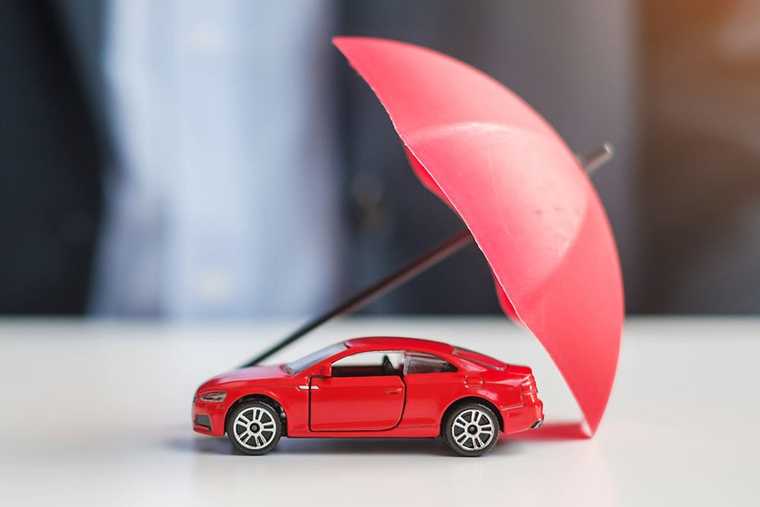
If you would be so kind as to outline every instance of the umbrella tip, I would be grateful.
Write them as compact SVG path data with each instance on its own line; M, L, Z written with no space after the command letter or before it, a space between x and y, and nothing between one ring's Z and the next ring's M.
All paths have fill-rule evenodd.
M614 146L608 142L605 143L593 151L587 154L578 156L579 161L586 171L588 175L592 175L597 170L614 157Z

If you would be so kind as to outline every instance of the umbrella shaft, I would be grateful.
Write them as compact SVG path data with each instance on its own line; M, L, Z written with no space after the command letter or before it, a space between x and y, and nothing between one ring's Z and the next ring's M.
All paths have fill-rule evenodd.
M326 322L336 317L359 309L418 275L473 242L473 238L469 230L463 229L437 247L406 265L396 272L380 280L374 284L362 290L344 302L306 323L262 353L244 364L243 367L253 366L259 364L292 343ZM580 156L579 160L589 175L611 158L613 153L612 145L606 143L596 150L584 156Z
M243 367L253 366L259 364L306 334L335 317L358 310L390 291L410 280L473 242L473 238L469 230L464 229L435 248L404 266L399 270L357 293L344 302L306 323L289 335L259 355L244 364Z

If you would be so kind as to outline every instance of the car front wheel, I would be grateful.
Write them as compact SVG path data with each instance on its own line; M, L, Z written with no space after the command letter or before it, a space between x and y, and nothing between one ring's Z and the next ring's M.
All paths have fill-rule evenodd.
M473 402L463 404L449 413L444 423L444 439L450 448L456 453L462 456L472 457L479 456L490 450L496 445L499 435L499 423L496 414L485 404Z
M227 434L235 449L242 453L252 455L260 455L268 453L277 445L282 433L282 423L278 413L270 404L262 401L244 402L235 408L228 419Z

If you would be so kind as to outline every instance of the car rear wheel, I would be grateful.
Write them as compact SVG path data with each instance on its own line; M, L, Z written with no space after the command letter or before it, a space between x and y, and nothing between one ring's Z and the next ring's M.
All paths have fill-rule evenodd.
M260 455L268 453L277 445L282 433L282 423L280 417L275 408L263 401L244 402L235 408L228 419L227 434L235 449L242 453L252 455Z
M444 439L450 448L456 453L462 456L472 457L479 456L490 450L496 445L499 435L499 421L493 410L484 404L473 402L469 402L458 406L447 415L444 425Z

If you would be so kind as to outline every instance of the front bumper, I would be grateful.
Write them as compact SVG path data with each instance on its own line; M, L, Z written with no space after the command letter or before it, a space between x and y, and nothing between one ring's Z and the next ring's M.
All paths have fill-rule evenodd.
M194 431L204 434L214 436L224 436L225 432L225 416L227 409L227 404L223 403L203 402L196 398L193 403L191 417Z

